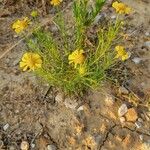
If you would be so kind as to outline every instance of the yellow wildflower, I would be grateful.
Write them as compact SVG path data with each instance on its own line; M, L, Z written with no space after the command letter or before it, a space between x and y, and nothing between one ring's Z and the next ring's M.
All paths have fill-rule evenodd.
M30 15L35 18L36 17L38 16L38 12L35 10L33 10Z
M85 65L80 65L79 70L78 70L80 75L83 76L81 75L85 75L86 71L86 69Z
M52 5L56 6L60 4L62 1L63 0L51 0L50 4L51 2L51 6Z
M37 53L28 52L24 54L20 62L20 68L22 68L24 72L25 71L26 71L28 68L30 72L31 70L34 71L36 69L41 68L42 63L42 59L41 59L40 55L36 54Z
M129 58L129 55L125 50L123 46L116 46L115 49L117 53L116 57L114 58L119 58L123 61L124 61Z
M76 68L78 64L82 64L85 60L84 51L82 49L78 49L73 52L68 56L69 64L74 63L75 64L75 68Z
M120 14L130 14L131 10L132 9L125 4L124 3L120 3L116 1L116 3L115 1L112 5L113 8L115 8L116 12Z
M18 20L13 23L12 28L13 29L14 29L17 34L21 32L26 28L27 28L28 24L29 26L30 21L28 17L26 17L22 20Z

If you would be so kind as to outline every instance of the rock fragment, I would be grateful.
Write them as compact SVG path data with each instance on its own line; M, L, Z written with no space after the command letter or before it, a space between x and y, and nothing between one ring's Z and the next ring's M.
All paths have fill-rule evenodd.
M78 111L83 111L84 109L84 105L80 106L77 110Z
M5 131L9 128L9 124L8 123L3 126L3 130Z
M119 93L122 94L127 94L125 95L129 94L129 92L125 87L121 86L119 89Z
M32 148L35 148L36 145L33 143L31 145Z
M20 148L22 149L20 150L29 150L29 143L26 141L22 141L21 144Z
M118 116L121 117L125 115L127 113L128 109L126 104L123 104L119 107L118 112Z
M56 150L56 146L54 145L48 145L47 148L47 150Z
M145 47L149 49L150 49L150 41L146 41L144 44Z
M150 36L150 33L148 32L145 33L146 36Z
M132 60L135 64L139 64L140 63L142 59L138 57L134 57Z
M131 109L128 109L127 113L125 115L127 121L135 122L138 118L138 116L136 110L133 108L129 108Z

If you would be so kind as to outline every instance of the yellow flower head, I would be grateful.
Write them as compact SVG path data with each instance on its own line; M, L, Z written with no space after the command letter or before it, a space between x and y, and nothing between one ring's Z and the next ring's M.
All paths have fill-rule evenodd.
M80 75L82 76L85 75L86 71L86 69L85 65L80 65L79 70L78 70Z
M84 51L82 49L78 49L73 52L68 56L69 64L74 63L75 64L75 68L76 68L78 64L82 64L85 60Z
M114 58L119 58L123 61L124 61L129 58L129 55L125 50L123 46L116 46L115 49L117 53L116 57Z
M20 62L20 68L22 68L24 72L25 71L26 71L28 68L30 72L31 70L34 71L36 69L41 68L42 63L42 59L41 59L40 55L36 54L37 53L27 52L29 53L25 53L22 58Z
M28 17L26 17L22 20L18 20L13 23L12 28L13 29L14 29L17 34L21 32L26 28L27 28L28 24L29 26L30 21Z
M36 17L38 16L38 12L35 10L33 10L30 15L35 18Z
M50 4L51 2L51 6L52 5L56 6L60 4L63 0L51 0Z
M125 4L124 3L120 3L116 1L116 3L115 1L112 5L113 8L115 8L116 12L120 14L130 14L131 10L132 9Z

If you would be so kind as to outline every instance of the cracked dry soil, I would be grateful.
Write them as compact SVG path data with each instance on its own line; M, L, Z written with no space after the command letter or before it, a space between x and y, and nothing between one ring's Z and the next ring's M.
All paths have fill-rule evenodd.
M32 73L24 73L19 70L18 63L26 47L24 43L21 43L10 52L2 59L0 61L0 150L19 150L22 141L28 141L30 150L55 150L110 150L150 150L150 117L148 101L150 98L150 50L149 46L145 45L145 42L150 41L150 4L149 0L124 0L124 2L134 9L134 13L129 17L127 17L128 25L124 30L129 36L125 41L128 49L131 53L131 58L125 63L125 67L132 76L127 77L127 80L124 75L122 84L127 88L129 92L126 96L118 94L118 86L107 83L104 87L97 91L90 91L82 98L76 100L72 99L71 105L78 104L76 109L67 108L63 101L56 101L56 97L59 93L54 89L49 88L49 86L40 82ZM19 37L15 37L10 27L13 20L23 15L27 15L36 7L45 18L47 14L55 12L50 6L45 5L40 1L32 1L27 0L23 2L17 1L2 0L0 3L0 54L1 54L14 43L19 40ZM135 122L129 122L121 123L118 116L118 108L125 102L129 107L133 107L137 110L138 118L141 118L142 122L140 127L135 124ZM106 97L109 95L113 96L115 100L112 105L107 104ZM114 15L109 5L102 11L108 15ZM138 57L142 60L137 64L133 62L133 59ZM65 1L64 6L65 7L69 1ZM134 97L129 98L134 92ZM50 24L46 26L50 29ZM125 70L121 70L121 72L125 72Z

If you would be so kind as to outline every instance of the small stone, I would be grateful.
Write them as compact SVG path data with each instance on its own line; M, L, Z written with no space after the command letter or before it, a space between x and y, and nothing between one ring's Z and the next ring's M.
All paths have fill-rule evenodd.
M19 110L18 111L17 109L13 111L17 114L19 113Z
M138 118L138 122L139 122L143 123L143 119L142 118Z
M58 93L55 98L55 101L59 103L62 102L63 102L63 94L62 93Z
M144 44L144 46L150 49L150 41L146 41Z
M131 60L136 64L139 64L140 63L142 59L137 57L135 57Z
M56 146L54 145L48 145L47 148L47 150L56 150Z
M32 148L35 148L35 144L33 142L31 145Z
M140 140L143 141L143 137L144 139L143 135L139 135Z
M16 34L12 36L15 38L17 38L20 37Z
M118 116L121 117L125 115L127 113L128 109L126 104L123 104L119 107L118 112Z
M141 122L136 121L135 124L137 128L141 128L142 126Z
M125 117L120 117L120 121L122 124L125 123L126 120Z
M5 131L9 128L9 124L8 123L3 126L3 130Z
M21 144L21 148L20 146L21 150L28 150L29 148L29 143L26 141L22 141Z
M131 109L128 109L127 113L125 115L127 121L135 122L138 118L138 116L136 110L133 108L129 108Z
M116 19L116 15L112 15L111 18L112 19Z
M129 92L125 87L121 86L119 89L119 93L122 94L127 94L125 95L129 94Z
M146 36L150 36L150 33L148 32L145 33Z
M83 111L84 109L84 105L80 106L77 110L78 111Z
M112 106L114 104L115 100L115 98L111 95L107 96L106 95L105 101L107 106Z

